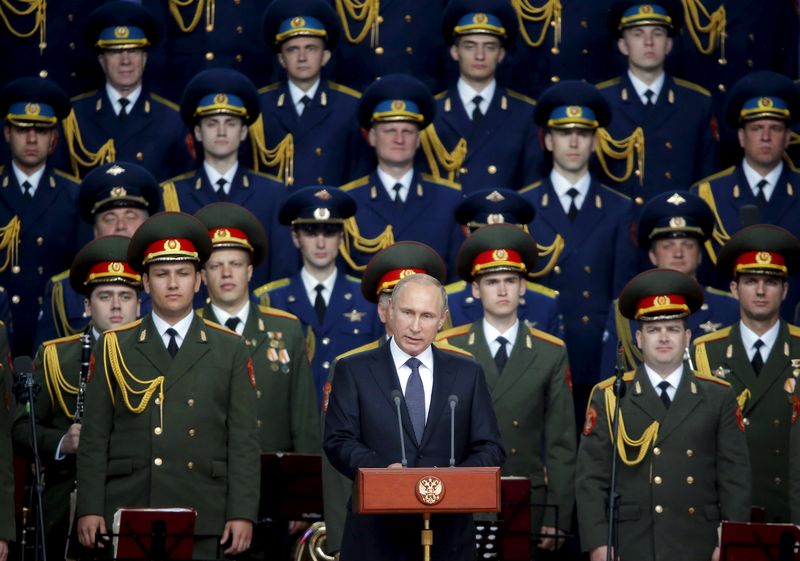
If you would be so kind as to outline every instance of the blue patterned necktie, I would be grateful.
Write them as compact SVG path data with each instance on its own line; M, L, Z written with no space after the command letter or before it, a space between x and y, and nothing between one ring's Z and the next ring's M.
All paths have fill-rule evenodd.
M421 442L425 426L425 393L419 370L421 363L417 358L412 357L406 361L406 365L411 369L411 373L408 379L405 392L405 399L416 438L418 443Z

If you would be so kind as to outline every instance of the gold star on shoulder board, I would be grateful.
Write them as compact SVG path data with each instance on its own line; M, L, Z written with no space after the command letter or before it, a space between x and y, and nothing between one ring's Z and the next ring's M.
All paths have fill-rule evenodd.
M717 331L722 325L721 323L715 323L710 320L706 322L699 325L700 329L701 329L706 333Z
M354 308L351 312L342 314L348 319L352 322L360 322L367 313L368 312L359 312L356 310Z

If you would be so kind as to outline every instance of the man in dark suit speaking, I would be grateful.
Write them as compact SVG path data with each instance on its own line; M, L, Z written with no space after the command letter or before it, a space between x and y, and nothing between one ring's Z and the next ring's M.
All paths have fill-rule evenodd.
M430 346L446 318L446 294L438 280L424 274L411 274L398 282L393 291L388 321L393 338L380 348L341 359L336 366L325 426L324 449L333 466L353 480L359 468L401 467L401 448L392 393L396 390L403 392L402 414L403 434L409 467L448 466L450 454L450 410L447 397L454 395L459 399L455 412L455 461L457 466L501 466L505 458L495 415L480 365L461 355ZM423 517L414 515L361 515L353 513L349 504L341 551L341 561L414 560L423 558L419 535ZM474 530L471 515L437 515L432 518L433 542L432 559L473 560L475 555Z

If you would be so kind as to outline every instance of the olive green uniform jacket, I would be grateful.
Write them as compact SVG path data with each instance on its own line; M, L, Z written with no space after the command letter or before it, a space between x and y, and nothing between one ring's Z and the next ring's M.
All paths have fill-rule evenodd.
M641 446L624 446L630 465L618 458L617 492L620 496L619 523L619 553L622 560L650 561L661 560L708 561L717 543L717 528L722 520L749 521L751 493L749 460L744 431L734 393L727 382L694 374L686 367L670 407L666 408L655 391L643 366L625 375L627 390L622 400L620 419L628 438L637 441L655 426L657 434ZM613 447L610 438L609 418L613 416L613 403L606 407L613 382L612 378L593 387L577 459L576 490L578 517L582 547L587 550L607 544L607 503Z
M491 395L507 456L502 472L504 476L522 476L530 479L532 503L557 506L558 519L553 508L534 508L532 515L533 531L538 532L542 524L568 530L571 524L574 501L574 476L576 452L574 409L569 383L567 355L563 342L554 336L521 323L514 344L502 373L498 371L483 330L483 319L441 333L438 339L469 352L482 365Z
M294 315L275 308L251 304L243 333L243 337L253 364L257 389L257 425L261 452L290 452L319 454L321 450L321 441L315 392L309 363L305 349L305 341L299 319ZM197 313L214 323L218 321L209 303Z
M10 370L7 366L7 361L10 356L9 352L7 332L4 324L0 321L0 540L10 541L16 538L14 511L14 481L11 436L11 422L12 406L14 399L11 389L12 380Z
M237 519L255 520L258 512L260 480L259 448L257 439L255 377L243 339L225 328L195 316L176 356L172 360L149 314L141 320L105 333L95 349L96 366L87 388L86 408L78 457L78 515L104 515L110 530L115 511L120 507L191 507L197 510L196 534L221 534L226 521ZM134 407L141 406L143 395L122 391L125 384L140 392L146 385L132 380L133 376L144 382L164 376L162 400L157 386L140 413L133 413L125 401ZM206 544L195 543L194 556L206 559L213 557L217 543L206 540ZM112 359L120 359L124 384L115 376Z
M63 555L69 528L70 493L74 490L76 481L76 458L74 454L62 454L62 459L56 459L58 446L74 421L80 373L82 349L81 333L45 342L38 350L34 362L34 380L41 388L35 403L37 426L38 449L44 474L44 491L43 498L48 549L49 555ZM14 441L20 448L32 453L29 416L23 407L17 406L13 430Z
M790 518L789 489L789 439L792 411L792 396L795 380L800 373L800 329L781 321L778 337L760 373L756 376L742 342L739 323L700 338L695 341L695 366L700 372L722 378L731 384L742 409L751 461L753 490L753 505L766 508L766 522L788 522Z

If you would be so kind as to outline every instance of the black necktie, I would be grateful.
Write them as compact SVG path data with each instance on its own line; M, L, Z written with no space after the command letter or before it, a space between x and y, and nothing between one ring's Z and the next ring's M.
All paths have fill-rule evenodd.
M314 303L314 308L318 317L320 323L323 323L326 311L326 304L324 299L322 293L325 288L323 284L319 284L314 288L317 293Z
M300 104L302 105L302 110L300 114L301 116L304 115L312 99L307 96L308 95L303 95L300 100Z
M28 199L32 199L33 195L32 190L32 185L29 181L25 180L22 184L23 192L23 196Z
M177 331L173 328L166 329L166 333L170 338L167 347L167 349L171 357L174 358L178 352L179 348L176 337L178 335Z
M221 201L226 201L226 196L225 192L224 187L227 183L227 180L221 177L215 182L218 187L217 191L216 191L218 199Z
M768 184L768 180L762 179L756 184L757 191L756 198L760 207L765 207L767 204L766 194L765 196L764 190Z
M406 361L406 365L411 369L411 373L406 384L405 399L407 407L412 424L418 443L422 441L425 425L425 394L419 370L421 363L417 358L413 357Z
M760 350L764 343L762 340L758 339L754 344L755 352L751 361L751 365L757 377L764 366L764 361Z
M394 203L396 207L403 207L403 201L401 197L400 192L403 187L402 183L396 183L391 189L395 192Z
M472 114L472 121L477 124L482 119L483 115L480 108L480 104L483 100L482 96L476 95L472 100L474 107Z
M579 192L576 188L572 187L567 191L567 195L571 197L571 203L569 207L567 215L570 221L574 221L578 213L578 209L576 203L576 199L579 194Z
M663 381L658 384L658 388L661 389L660 398L666 408L669 408L671 404L671 400L666 390L670 387L670 383L666 381Z
M236 329L241 320L237 317L236 316L232 316L225 321L225 326L232 331L236 332Z
M120 98L118 101L121 107L117 118L121 121L125 120L127 116L127 107L130 103L130 100L126 98Z
M656 93L649 89L644 92L644 94L647 100L644 106L649 108L653 106L654 104L653 98L655 94Z
M508 360L508 355L506 346L509 341L505 338L499 335L496 340L500 345L495 355L494 356L494 360L497 367L498 373L502 373L503 370Z

